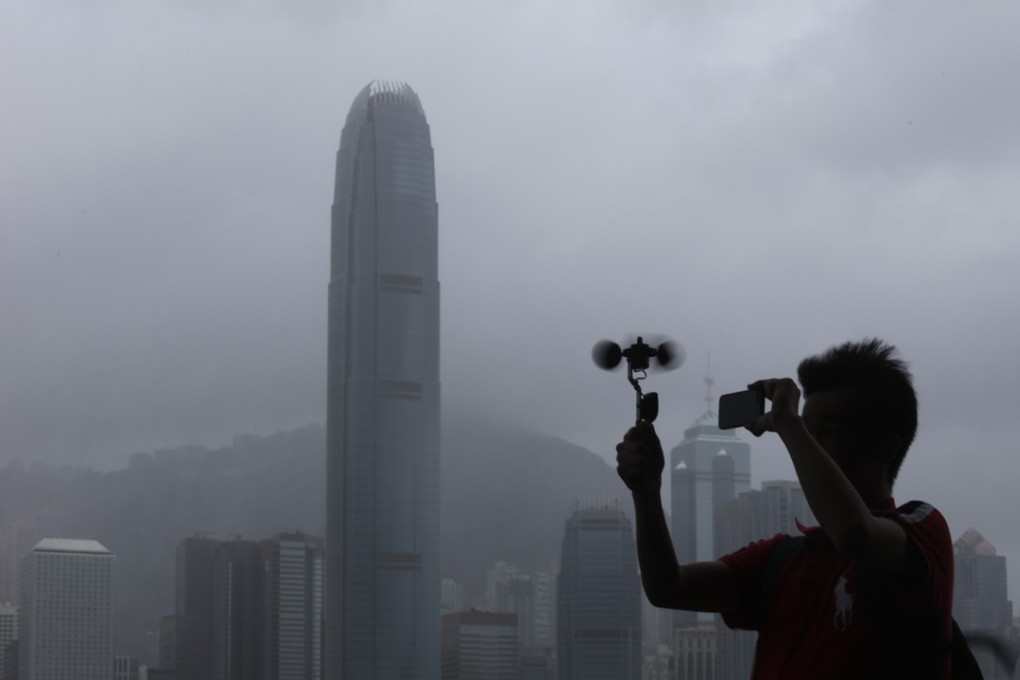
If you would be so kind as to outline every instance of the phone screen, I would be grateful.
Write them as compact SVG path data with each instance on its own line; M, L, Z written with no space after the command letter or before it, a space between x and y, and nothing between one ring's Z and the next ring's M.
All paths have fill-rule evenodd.
M764 412L764 394L758 391L746 390L739 392L731 393L722 395L719 400L719 409L718 428L723 429L730 429L747 425L754 423Z

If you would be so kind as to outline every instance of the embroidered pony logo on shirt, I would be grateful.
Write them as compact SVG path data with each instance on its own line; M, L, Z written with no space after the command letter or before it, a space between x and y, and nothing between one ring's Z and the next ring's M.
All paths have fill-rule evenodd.
M843 575L839 580L834 590L835 604L834 626L837 630L844 631L848 629L852 623L852 619L854 599L854 595L847 592L846 588L847 584L847 578Z

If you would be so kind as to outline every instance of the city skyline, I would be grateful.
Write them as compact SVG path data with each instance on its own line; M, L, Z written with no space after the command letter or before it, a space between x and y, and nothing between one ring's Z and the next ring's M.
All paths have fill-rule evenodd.
M326 673L331 680L353 677L369 680L438 679L439 667L439 499L440 449L438 223L433 153L429 127L418 95L406 84L375 80L357 94L344 125L337 154L330 269L327 404L327 540Z
M1018 410L1010 292L1018 288L1018 238L1007 226L1020 211L1014 185L1015 92L1007 86L1020 51L1010 31L1019 9L1007 3L976 14L959 5L933 15L919 2L902 12L872 0L839 9L804 4L772 8L675 4L491 4L463 14L441 0L432 8L401 2L366 11L357 4L219 8L163 4L123 15L104 3L74 5L56 22L48 6L19 2L2 7L9 58L0 66L11 88L5 130L0 303L11 331L1 361L0 458L118 467L130 453L191 444L225 447L238 432L264 434L324 420L326 319L322 271L329 267L329 234L321 227L332 188L330 146L353 95L373 76L405 78L427 95L443 202L444 398L449 414L469 406L565 438L606 457L627 424L631 396L586 361L591 342L647 329L669 334L684 344L692 363L711 351L721 392L794 369L799 359L840 341L878 334L899 346L918 378L922 426L897 484L896 498L927 500L945 514L955 535L975 525L1005 553L1020 554L1020 542L994 498L1011 499L1010 481L1020 476L1010 415ZM662 405L660 432L671 441L700 413L700 381L685 368L654 380ZM789 459L763 441L759 479L791 478ZM522 356L521 339L534 331L543 340ZM775 304L785 294L801 304Z
M720 543L720 550L727 550L726 542L734 540L737 544L779 531L793 532L796 525L795 518L810 524L810 519L804 521L804 498L795 481L772 481L764 484L761 489L753 489L738 498L739 503L732 503L732 512L724 514L728 522L743 522L745 527L756 527L751 535L742 531L724 530L720 533L731 537ZM998 564L998 575L989 580L988 576L983 577L984 583L1000 589L999 593L1004 593L1006 585L1005 573L1006 561L1004 557L996 555L995 549L975 530L968 530L956 540L957 555L974 554L984 557L991 555ZM954 606L958 611L960 621L967 631L970 627L970 620L966 618L968 611L984 611L984 615L994 615L997 610L989 608L977 600L967 607ZM494 584L502 580L499 574L527 576L509 566L496 563L493 572L496 576ZM963 578L966 571L960 568L958 561L958 579ZM717 644L721 653L724 649L724 642L720 639ZM743 677L738 674L719 677ZM998 620L1010 619L1008 613L1003 617ZM723 664L717 664L717 668L722 672ZM501 596L495 595L497 602ZM987 624L980 627L986 629Z

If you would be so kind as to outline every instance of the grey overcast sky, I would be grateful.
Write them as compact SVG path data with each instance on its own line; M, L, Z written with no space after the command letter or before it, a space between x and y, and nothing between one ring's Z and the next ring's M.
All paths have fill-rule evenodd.
M631 417L632 393L621 375L598 372L588 358L594 340L648 330L670 334L686 346L688 364L647 383L661 394L660 432L669 447L704 409L707 353L719 395L753 379L793 373L799 359L842 340L876 335L896 344L915 370L921 405L920 434L901 474L897 499L925 498L944 510L955 538L972 525L1009 557L1012 593L1020 586L1018 516L1020 365L1016 293L1020 284L1019 3L602 1L182 2L7 0L0 7L0 460L59 460L116 468L131 451L189 444L224 445L235 432L267 433L323 419L329 224L335 153L346 112L356 93L373 78L407 81L420 95L432 128L440 209L444 410L518 422L589 447L608 458ZM753 442L753 479L793 478L792 467L773 439Z

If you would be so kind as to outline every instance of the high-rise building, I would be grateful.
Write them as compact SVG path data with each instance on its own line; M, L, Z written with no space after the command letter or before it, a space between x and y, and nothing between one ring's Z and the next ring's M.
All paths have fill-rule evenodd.
M442 579L441 588L440 610L442 615L464 610L464 589L463 585L452 579Z
M2 602L0 606L0 680L9 680L14 676L6 672L10 666L8 659L8 652L13 651L18 635L17 625L18 621L18 609L12 602Z
M494 568L486 574L487 610L494 612L516 613L518 622L518 639L520 648L531 653L536 647L535 585L530 575L523 573L515 567L504 562L497 562Z
M23 560L20 581L19 646L19 679L24 680L41 680L53 678L73 678L77 680L110 680L113 674L112 570L113 555L101 544L93 540L47 538L40 541Z
M441 680L519 680L519 648L517 636L517 614L470 610L443 615L441 622Z
M799 535L798 522L805 526L813 526L816 521L798 481L762 481L762 489L742 492L739 496L724 503L717 509L715 521L715 543L718 556L736 551L754 541L770 537L780 533Z
M161 668L174 667L178 680L315 680L323 679L324 555L323 539L296 531L282 533L263 541L238 539L222 541L207 537L186 538L178 544L177 613L161 621ZM175 641L171 660L167 646L163 634Z
M641 590L632 525L616 499L593 498L582 500L567 522L561 553L561 570L558 586L558 680L640 680L642 671Z
M116 656L113 662L113 680L140 680L140 664L137 658L125 656Z
M672 449L670 456L671 512L671 536L680 564L717 559L721 553L715 544L716 516L722 506L750 488L750 447L733 432L717 428L717 414L709 410L685 430L683 441ZM694 626L698 624L713 624L714 614L678 611L674 618L676 627Z
M433 680L439 676L439 403L439 326L438 225L433 156L429 128L418 95L407 85L376 81L366 86L356 98L347 117L337 155L332 231L328 350L327 415L327 548L326 669L329 679L392 680L409 678Z
M552 651L556 645L557 607L557 583L558 575L553 572L536 572L532 578L534 586L534 614L535 620L534 627L535 647L540 650L547 650Z
M324 655L324 544L323 539L295 531L278 534L271 539L263 542L263 556L265 567L266 638L263 650L266 666L266 680L322 680Z
M158 668L172 670L175 666L176 628L176 617L173 615L167 615L160 618L158 625L157 639L158 651Z
M998 554L995 547L973 528L969 528L954 544L954 570L953 615L963 632L978 631L1004 637L1010 633L1013 625L1013 603L1008 599L1006 557ZM972 649L985 678L1010 677L1010 672L997 666L991 650L981 647Z
M486 610L494 612L506 612L515 613L513 598L512 587L515 581L528 578L518 568L505 562L498 562L486 573Z
M262 649L264 637L264 601L265 575L259 542L248 540L220 541L209 537L197 536L184 539L178 544L176 558L176 599L174 669L178 680L261 680L264 668L258 650Z

